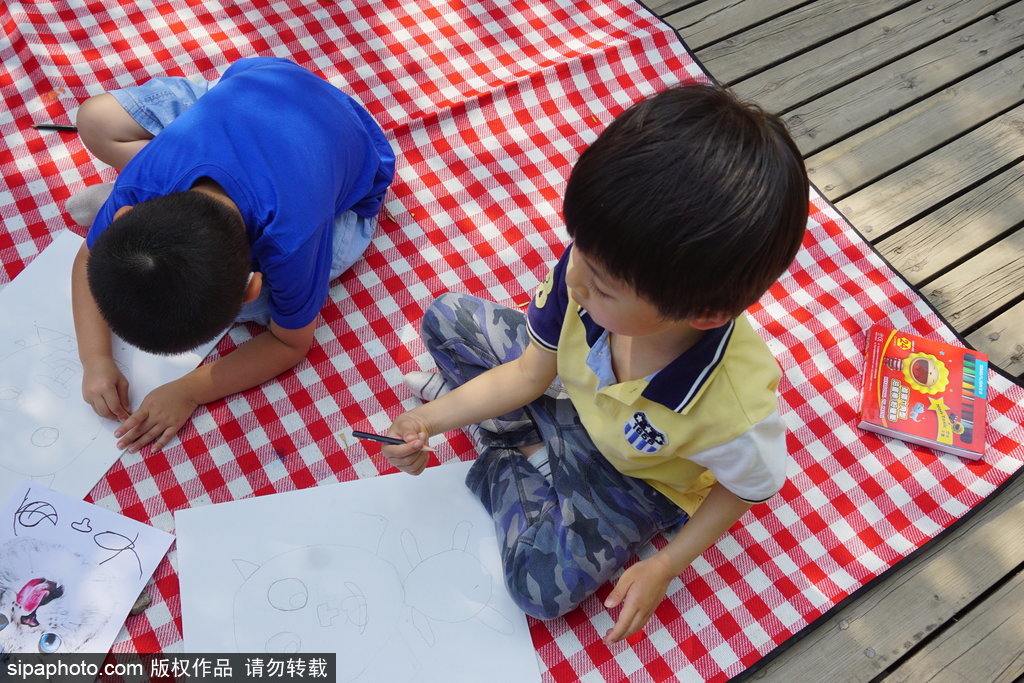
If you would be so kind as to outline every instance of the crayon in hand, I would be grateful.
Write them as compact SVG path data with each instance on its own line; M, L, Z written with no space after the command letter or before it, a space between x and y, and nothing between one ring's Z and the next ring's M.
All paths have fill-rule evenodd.
M357 430L352 430L352 435L357 438L391 445L404 445L407 443L402 439L394 437L375 434ZM435 452L432 448L426 446L420 450L431 452Z

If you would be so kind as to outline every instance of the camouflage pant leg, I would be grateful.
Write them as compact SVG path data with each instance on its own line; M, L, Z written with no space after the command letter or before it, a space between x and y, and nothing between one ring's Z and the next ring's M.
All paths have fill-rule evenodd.
M596 591L654 535L683 521L686 516L675 504L641 480L620 474L596 449L569 400L543 396L524 408L502 417L500 433L484 435L486 445L467 476L466 485L478 496L494 520L507 586L512 597L526 613L539 618L554 618L572 609ZM422 329L425 342L446 381L455 387L495 366L520 356L528 341L523 313L469 296L451 293L440 296L425 313ZM550 478L540 473L514 446L542 441L547 445ZM527 421L529 427L506 428Z
M686 520L686 514L672 502L645 482L619 473L595 447L569 400L543 396L526 408L539 428L548 452L550 476L543 475L517 450L493 445L484 449L466 477L467 486L478 496L494 520L507 588L514 601L527 613L541 619L555 618L576 607L610 579L653 536Z
M446 382L453 387L460 386L483 372L520 356L529 342L526 330L525 316L522 312L468 295L457 293L446 293L437 298L425 312L421 332L426 346ZM540 437L526 410L518 409L489 422L495 429L480 429L482 438L486 443L511 447L539 443Z

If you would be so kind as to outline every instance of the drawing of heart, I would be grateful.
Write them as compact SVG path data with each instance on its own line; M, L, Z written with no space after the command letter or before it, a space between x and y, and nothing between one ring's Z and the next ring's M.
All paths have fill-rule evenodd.
M80 521L72 523L71 526L74 530L84 533L88 533L92 531L92 528L90 524L90 518L87 517Z

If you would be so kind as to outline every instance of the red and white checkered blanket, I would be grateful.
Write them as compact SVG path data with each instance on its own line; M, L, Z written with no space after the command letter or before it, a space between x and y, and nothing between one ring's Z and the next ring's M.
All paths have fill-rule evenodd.
M511 304L523 304L565 245L559 214L561 191L574 158L618 112L646 95L682 80L707 79L672 31L638 4L624 0L377 0L339 3L323 0L9 1L0 12L0 82L6 107L1 113L0 283L14 277L60 231L72 226L62 210L64 200L83 185L113 178L73 134L34 131L33 121L66 122L85 97L162 74L213 76L239 57L262 55L287 56L354 94L376 116L399 152L399 170L380 230L364 259L334 284L309 358L273 382L202 408L164 453L124 456L90 494L92 502L171 531L176 509L390 472L373 446L342 447L333 435L342 425L382 430L410 399L401 382L402 372L431 365L416 331L424 307L443 290L462 290ZM789 483L771 502L757 507L675 581L640 639L608 649L599 639L614 619L600 604L608 588L563 619L530 625L547 680L723 680L743 671L971 510L1019 469L1024 459L1024 389L993 372L986 458L973 463L861 432L855 426L865 333L874 321L953 342L956 336L912 288L896 275L827 203L815 194L807 244L792 269L751 314L785 369L781 397L791 455ZM182 639L174 550L156 571L152 607L129 620L115 651L175 651ZM437 455L442 459L474 457L468 439L456 435ZM226 354L256 331L236 326L215 352Z

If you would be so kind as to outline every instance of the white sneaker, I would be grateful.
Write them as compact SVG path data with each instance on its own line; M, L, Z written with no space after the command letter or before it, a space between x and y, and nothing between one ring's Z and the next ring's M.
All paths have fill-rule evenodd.
M449 392L452 388L443 378L440 374L432 372L418 371L412 371L404 375L404 381L407 386L412 391L413 395L425 401L431 401Z

